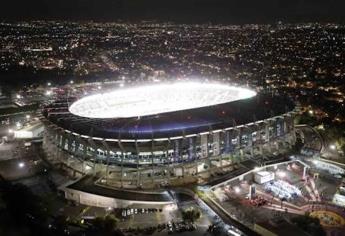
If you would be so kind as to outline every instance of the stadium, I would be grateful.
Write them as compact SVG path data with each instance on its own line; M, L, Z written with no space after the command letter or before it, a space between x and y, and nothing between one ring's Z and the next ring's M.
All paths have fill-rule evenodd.
M205 181L219 171L228 172L234 164L260 156L272 156L290 149L295 144L294 116L295 105L286 96L258 93L245 88L213 83L179 82L168 84L156 84L100 91L91 95L77 94L57 97L55 101L44 107L42 120L45 126L43 145L50 162L60 166L75 176L90 174L99 177L100 183L123 188L155 188L159 186L170 186Z

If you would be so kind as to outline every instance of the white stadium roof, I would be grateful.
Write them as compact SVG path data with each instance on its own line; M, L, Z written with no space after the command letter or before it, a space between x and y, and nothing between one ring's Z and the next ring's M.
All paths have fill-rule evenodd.
M210 83L184 82L179 83L152 85L122 89L118 89L110 92L88 96L81 99L75 102L69 107L69 111L74 114L82 117L95 118L125 118L145 116L190 109L211 106L248 98L252 97L256 95L254 91L247 89L220 84Z

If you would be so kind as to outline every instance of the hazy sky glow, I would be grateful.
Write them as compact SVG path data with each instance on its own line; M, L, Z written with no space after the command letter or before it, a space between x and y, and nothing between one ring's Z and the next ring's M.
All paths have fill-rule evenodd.
M12 20L29 19L57 19L110 21L122 19L123 20L155 20L183 22L248 23L274 22L278 20L293 21L311 21L315 20L324 21L344 21L344 14L345 1L341 0L266 0L262 1L256 0L58 0L54 1L48 0L36 0L32 1L22 0L3 1L0 10L0 19Z

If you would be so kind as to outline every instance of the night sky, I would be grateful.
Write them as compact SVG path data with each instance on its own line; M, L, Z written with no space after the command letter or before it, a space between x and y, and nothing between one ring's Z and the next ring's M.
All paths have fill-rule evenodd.
M178 22L195 23L199 22L226 23L269 23L281 20L285 22L303 22L307 21L336 22L345 22L345 0L2 0L0 8L0 20L26 20L47 19L70 20L86 20L105 21L128 20L136 21L141 20L173 21Z

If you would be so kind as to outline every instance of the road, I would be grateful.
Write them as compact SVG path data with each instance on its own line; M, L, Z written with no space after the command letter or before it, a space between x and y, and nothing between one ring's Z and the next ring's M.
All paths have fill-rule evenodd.
M241 231L246 235L251 236L259 236L259 234L254 231L241 223L238 221L229 216L229 214L216 204L207 196L202 200L224 221L225 224L232 225Z

